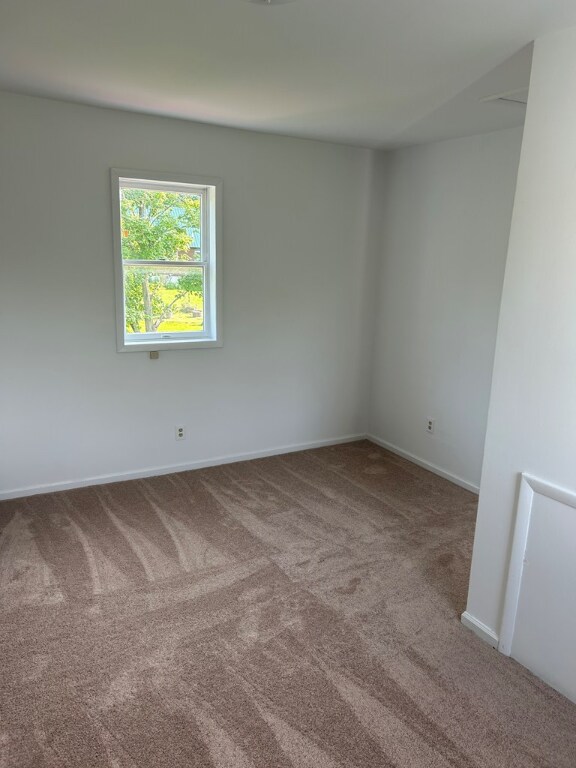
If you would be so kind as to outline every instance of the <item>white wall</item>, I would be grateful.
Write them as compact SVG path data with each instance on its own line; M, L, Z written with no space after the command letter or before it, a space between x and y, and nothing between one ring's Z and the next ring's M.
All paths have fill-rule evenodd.
M371 433L381 442L472 487L479 485L499 306L522 134L521 129L514 129L400 150L388 157L382 216L381 270L379 279L372 387L369 419ZM434 435L427 434L424 427L428 417L436 419Z
M576 28L538 40L535 45L530 91L500 316L467 614L499 633L520 472L526 472L552 484L576 492L576 101ZM554 553L549 559L548 568L561 570L564 565ZM574 606L564 605L565 611L573 611ZM560 628L549 627L551 636Z
M132 472L345 437L358 432L367 361L364 296L368 272L371 153L361 149L245 132L8 94L0 94L0 307L1 389L0 487L4 492ZM150 361L146 353L116 353L109 170L110 166L220 176L224 181L224 348L162 352L158 361ZM188 439L179 443L173 438L176 423L188 426Z

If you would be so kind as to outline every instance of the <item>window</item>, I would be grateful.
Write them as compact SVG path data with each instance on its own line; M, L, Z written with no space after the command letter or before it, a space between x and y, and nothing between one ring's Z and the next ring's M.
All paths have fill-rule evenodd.
M219 302L220 274L220 213L221 181L213 179L148 173L113 169L112 175L113 214L117 310L117 339L119 351L129 351L221 346Z

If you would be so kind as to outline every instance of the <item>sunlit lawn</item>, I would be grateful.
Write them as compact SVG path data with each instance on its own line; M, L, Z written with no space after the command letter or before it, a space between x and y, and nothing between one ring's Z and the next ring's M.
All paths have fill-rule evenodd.
M186 331L203 331L203 317L199 316L193 317L190 310L203 310L203 297L196 294L190 293L177 302L172 309L171 317L163 321L158 327L157 332ZM177 290L169 288L161 288L159 292L163 302L168 305L176 298ZM145 332L145 324L143 318L140 323L140 332ZM133 332L130 328L127 332Z

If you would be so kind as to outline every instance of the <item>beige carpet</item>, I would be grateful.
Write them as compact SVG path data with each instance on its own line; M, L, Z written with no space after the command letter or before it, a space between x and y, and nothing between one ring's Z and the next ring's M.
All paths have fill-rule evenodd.
M358 443L203 470L4 502L0 507L0 767L221 768L519 768L576 766L576 707L516 664L485 645L458 622L465 604L476 497L366 442Z

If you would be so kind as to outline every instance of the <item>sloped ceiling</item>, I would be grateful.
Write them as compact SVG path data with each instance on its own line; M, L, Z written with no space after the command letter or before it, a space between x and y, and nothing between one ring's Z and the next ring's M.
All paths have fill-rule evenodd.
M237 0L0 0L0 88L8 90L238 127L378 147L443 138L458 125L457 134L495 128L522 123L523 107L483 104L479 110L475 90L464 93L496 67L506 81L507 60L536 37L576 23L575 0L308 0L268 4ZM524 78L526 86L529 73L529 56ZM520 81L517 63L513 80ZM500 88L496 78L490 88Z

